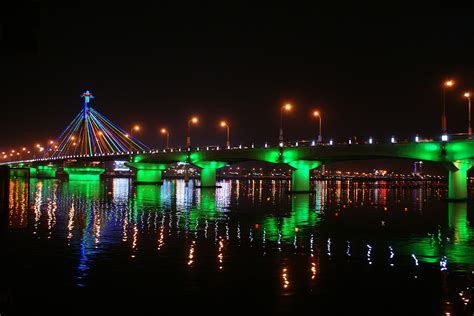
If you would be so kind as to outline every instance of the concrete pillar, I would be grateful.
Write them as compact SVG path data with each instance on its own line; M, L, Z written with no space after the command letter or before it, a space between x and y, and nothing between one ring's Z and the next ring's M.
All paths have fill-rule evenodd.
M40 178L54 178L56 177L56 173L57 167L55 166L38 166L37 169L37 177Z
M306 193L310 192L310 170L319 167L322 163L319 161L301 160L297 160L287 163L292 167L296 169L292 171L291 191L288 193Z
M37 169L34 167L29 167L30 173L30 178L36 178L37 176Z
M309 192L310 190L310 169L296 169L292 171L292 176L291 191L295 193L300 192Z
M449 172L448 181L448 200L465 200L468 198L467 183L467 173L469 169L473 166L473 162L470 160L464 160L460 161L455 161L449 164L448 168Z
M222 168L223 167L227 165L227 163L226 162L214 161L200 161L198 162L194 162L193 164L201 168L202 168L201 173L201 184L197 187L205 188L210 187L208 188L216 187L216 169Z
M17 167L19 168L10 168L10 173L9 171L10 177L11 178L24 178L28 179L30 174L29 171L30 171L29 168L21 167Z
M98 181L100 180L100 176L104 171L105 173L105 168L97 167L64 167L64 171L68 174L70 182L71 181Z
M140 184L162 184L162 171L167 168L167 164L157 163L137 163L131 162L133 163L126 163L126 165L136 170L136 176L135 183Z

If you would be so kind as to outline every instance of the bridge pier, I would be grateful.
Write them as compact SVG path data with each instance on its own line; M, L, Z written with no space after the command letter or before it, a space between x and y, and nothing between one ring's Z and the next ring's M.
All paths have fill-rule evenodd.
M27 178L27 180L30 176L30 172L29 168L25 167L19 167L17 168L10 168L9 170L9 174L10 178Z
M474 163L472 160L461 160L452 162L448 166L449 175L448 178L448 200L465 200L468 198L468 194L467 185L468 187L467 178L467 173L469 169L473 167Z
M226 166L228 162L216 161L200 161L198 162L194 162L193 164L201 168L201 181L200 186L196 186L198 187L203 188L216 188L216 169L218 169Z
M98 181L100 180L100 176L104 171L105 173L105 169L100 167L64 167L64 171L68 174L70 182L71 181Z
M126 163L126 165L136 170L136 175L135 184L162 184L162 171L167 168L167 164L159 163L148 163L132 162L130 163Z
M322 163L321 161L301 160L298 160L287 163L292 167L296 169L292 171L291 190L287 193L306 193L310 192L310 170L314 169L320 166Z
M36 176L39 178L54 178L56 177L56 173L57 167L55 166L51 166L45 165L47 166L38 166L36 169Z
M33 167L29 167L30 178L36 178L37 176L37 168Z

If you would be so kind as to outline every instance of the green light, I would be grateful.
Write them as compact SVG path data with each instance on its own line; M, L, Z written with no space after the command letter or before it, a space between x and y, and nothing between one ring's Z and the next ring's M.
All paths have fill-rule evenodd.
M54 178L56 177L56 173L57 167L55 166L51 166L45 165L47 166L38 166L37 169L37 177L44 178Z
M461 161L456 161L449 165L448 166L449 175L448 180L448 198L453 199L460 200L468 198L467 185L467 174L468 170L473 166L472 161L468 160Z
M227 163L226 162L216 161L197 161L199 162L194 162L195 165L201 168L202 168L201 173L201 187L215 187L216 185L216 169L221 168L227 165Z
M296 169L292 171L292 192L309 192L310 188L310 170L319 167L322 163L319 161L297 160L296 161L292 161L288 163L291 166Z
M136 197L137 207L146 206L155 206L159 208L162 208L161 191L162 187L155 185L141 185L136 187Z
M266 218L263 225L267 233L268 240L277 241L280 233L282 242L293 242L295 234L299 234L306 228L314 229L317 225L317 213L310 210L309 203L310 199L309 194L292 195L291 206L291 213L289 217L280 218L281 222L278 222L278 219L274 217L270 217Z
M136 170L136 182L143 183L162 183L162 171L166 169L168 165L163 163L146 163L134 162L132 163L126 163L126 165Z
M162 171L157 169L153 169L149 170L138 169L137 171L136 169L136 180L137 182L146 183L158 183L162 181Z
M100 174L101 174L106 171L105 170L104 168L96 167L65 167L64 170L69 176L69 180L72 181L99 181L100 179Z
M30 178L33 178L37 177L37 169L33 167L29 167L30 171Z
M29 173L28 170L28 168L10 168L10 178L27 178Z

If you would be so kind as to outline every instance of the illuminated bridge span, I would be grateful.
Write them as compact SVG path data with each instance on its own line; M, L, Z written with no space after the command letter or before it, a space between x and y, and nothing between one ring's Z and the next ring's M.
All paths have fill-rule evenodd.
M98 180L105 169L99 165L103 161L126 160L128 166L136 170L136 182L141 183L161 183L162 172L172 164L180 162L186 162L201 168L201 187L216 187L216 170L225 166L246 161L257 161L286 164L293 168L291 186L293 193L310 192L310 171L324 164L342 161L391 158L413 159L442 163L449 172L448 199L464 199L468 198L467 187L467 172L474 164L474 140L461 140L379 144L312 144L308 146L300 146L296 143L292 146L286 146L255 148L206 147L181 149L151 150L110 121L88 106L88 99L86 99L83 110L54 143L53 148L49 148L42 158L7 163L10 168L30 168L30 176L38 175L54 177L58 168L63 168L71 180Z

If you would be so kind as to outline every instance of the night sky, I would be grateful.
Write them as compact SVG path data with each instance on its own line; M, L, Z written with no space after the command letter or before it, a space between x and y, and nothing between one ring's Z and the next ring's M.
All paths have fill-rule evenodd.
M162 4L150 7L132 3L107 5L77 1L64 7L45 6L39 0L2 11L1 43L2 116L0 148L4 150L56 138L81 107L80 93L89 88L95 95L94 108L127 129L137 122L144 128L140 138L152 147L165 145L158 131L161 126L171 129L170 145L184 145L186 120L194 113L201 118L200 125L192 130L193 144L225 144L225 131L217 125L220 119L227 119L231 125L232 142L245 144L277 141L279 107L289 100L296 108L284 119L286 140L313 139L317 132L317 120L309 116L312 110L319 109L323 116L323 137L345 140L351 135L365 140L369 135L387 141L391 135L411 138L416 134L439 137L442 102L442 81L452 77L458 84L447 96L449 132L467 132L467 102L461 95L467 89L474 92L474 18L471 7L441 8L444 15L428 16L403 15L403 10L384 11L372 15L351 13L351 9L326 11L310 6L246 6L231 2L222 2L221 7L199 4L189 7L183 2L177 6Z

